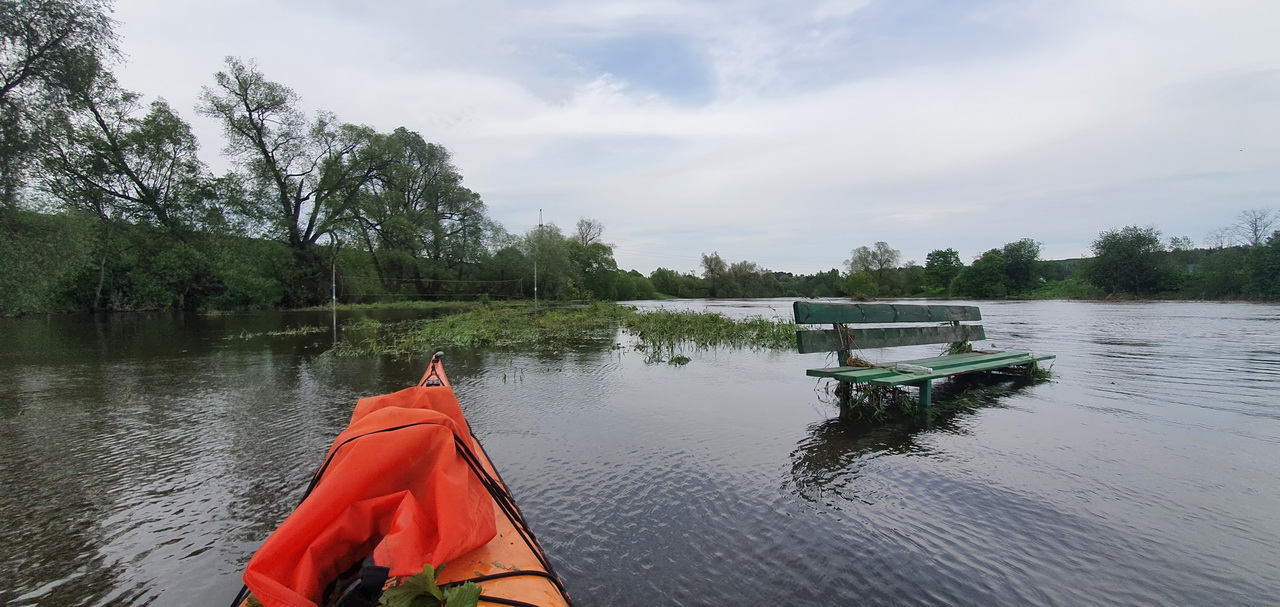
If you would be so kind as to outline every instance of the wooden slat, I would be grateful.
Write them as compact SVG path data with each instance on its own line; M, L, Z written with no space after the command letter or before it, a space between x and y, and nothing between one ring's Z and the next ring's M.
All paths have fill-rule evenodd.
M865 381L869 378L878 377L895 373L890 367L897 364L910 364L938 369L973 362L977 359L982 358L990 360L1003 356L1015 357L1024 354L1022 352L988 352L972 352L908 360L886 362L873 367L860 367L846 366L811 369L806 370L807 376L834 378L844 381ZM878 372L869 375L870 370Z
M957 361L964 362L978 357L1002 355L1011 353L1008 351L974 351L962 353L899 361L884 364L895 364L900 363L913 364L923 366L932 366L949 364L953 361Z
M840 366L841 367L814 368L806 370L806 375L811 377L830 378L843 373L854 373L870 369L867 367L862 367Z
M975 306L923 305L913 304L853 304L797 301L792 304L796 324L925 322L960 321L977 321L982 319L979 308Z
M1027 355L1023 352L1007 352L979 353L975 352L931 358L902 361L888 362L879 367L868 368L862 367L842 367L827 369L812 369L807 371L807 375L818 377L828 377L842 381L864 382L885 377L907 376L919 379L927 376L924 374L905 374L895 371L890 367L902 363L929 367L937 374L953 368L958 368L982 362L991 362L1004 359L1021 360Z
M896 375L898 374L891 369L883 368L863 368L839 372L829 377L844 382L861 383L870 381L874 379Z
M1019 365L1023 365L1042 360L1053 359L1054 355L1042 355L1038 356L1027 353L1011 353L1020 356L975 361L966 364L937 369L932 374L899 374L868 380L875 385L894 386L915 384L924 381L938 379L954 375L972 372L987 371Z
M810 353L839 351L847 349L868 349L901 346L934 344L981 340L986 339L982 325L962 325L958 327L947 325L927 327L900 327L849 329L848 334L852 340L848 347L841 342L840 334L834 330L797 330L797 346L799 354Z

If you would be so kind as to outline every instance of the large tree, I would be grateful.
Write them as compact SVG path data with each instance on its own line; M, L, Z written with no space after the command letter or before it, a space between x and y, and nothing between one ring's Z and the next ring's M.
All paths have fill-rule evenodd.
M1280 300L1280 231L1274 231L1266 243L1249 249L1246 264L1248 279L1245 290L1251 295L1273 301Z
M703 278L706 282L710 297L724 297L726 292L733 289L727 286L728 270L730 266L719 256L718 252L714 252L710 255L703 253L701 257L701 265L703 269Z
M1024 293L1034 288L1040 279L1039 265L1040 243L1030 238L1025 238L1017 241L1005 244L1002 250L1008 287L1012 293Z
M674 297L680 297L682 294L680 288L680 275L675 271L663 267L659 267L652 272L648 278L658 292L664 294Z
M449 191L447 196L440 199L441 211L437 216L441 218L432 237L432 247L428 253L433 281L447 274L461 280L468 268L478 265L489 253L491 244L499 241L504 228L488 216L487 207L479 194L465 187L457 186Z
M844 262L851 275L864 272L873 277L879 293L884 294L888 293L888 285L890 273L897 266L901 259L901 251L891 248L885 241L879 241L874 244L874 249L862 245L851 252L851 258Z
M728 263L714 252L710 255L703 254L701 258L704 279L709 291L708 296L720 298L767 297L772 295L777 281L774 273L758 266L755 262L743 261Z
M555 223L545 223L532 228L521 241L521 248L527 258L535 264L537 277L536 292L539 297L545 299L562 299L571 296L570 284L575 277L575 267L569 255L568 240Z
M1002 298L1009 294L1007 266L1007 261L1001 249L991 249L986 252L967 267L963 268L955 280L953 288L956 294L964 297L985 298Z
M426 142L419 134L401 127L391 134L375 136L372 151L383 162L366 186L354 213L360 236L370 253L379 274L388 287L402 280L411 280L420 295L438 295L447 276L461 276L465 265L476 263L486 251L485 242L497 227L486 215L486 208L479 195L461 185L462 177L452 163L449 151L440 145Z
M580 218L575 227L574 239L580 244L585 247L594 243L602 242L601 240L605 227L600 221L588 218Z
M584 246L575 236L566 243L569 258L573 264L579 292L587 299L614 300L618 298L617 282L618 268L610 246L600 242L593 242Z
M65 97L70 87L68 80L83 69L85 64L102 65L117 54L113 22L108 16L112 6L110 0L0 0L0 204L13 205L24 182L24 171L33 154L34 142L31 135L34 126L65 106Z
M112 217L166 228L172 231L199 225L205 186L203 166L196 156L198 144L189 126L163 99L144 106L139 94L120 88L111 73L92 69L68 95L70 111L49 117L37 132L41 144L42 186L68 207L86 209L105 219Z
M162 100L154 101L144 115L140 95L120 88L112 74L87 60L75 74L68 74L65 107L48 115L33 133L40 146L41 186L67 208L89 211L103 220L96 281L89 307L99 309L110 281L109 305L138 305L137 296L152 304L172 294L176 299L169 303L183 306L188 294L201 292L209 271L202 249L185 242L192 229L205 226L204 202L209 192L196 152L198 146L189 126ZM148 267L128 271L120 266L120 259L150 250ZM135 246L122 247L112 240L120 227ZM123 223L162 227L142 235ZM116 271L108 272L108 265L116 266Z
M375 133L370 127L340 123L332 113L320 112L312 119L300 108L298 96L287 86L267 80L254 63L228 56L225 70L215 74L215 87L204 87L198 111L221 121L228 143L224 153L231 157L250 190L249 199L255 203L248 208L272 235L288 244L293 251L300 271L291 303L303 304L319 302L328 290L328 260L317 246L323 240L331 240L354 220L353 211L367 183L385 163L371 144Z
M296 251L306 252L349 220L362 188L384 164L370 146L374 131L367 127L340 123L333 114L322 112L310 119L302 109L296 93L285 85L267 80L254 63L228 56L225 70L215 74L215 87L204 87L198 112L221 121L228 144L225 151L245 175L261 205L258 209L276 234Z
M1239 214L1236 222L1229 229L1236 243L1245 246L1255 247L1265 244L1273 232L1280 218L1273 209L1265 208L1245 210Z
M957 252L951 248L931 251L926 257L925 273L927 285L945 291L964 266Z
M743 260L729 265L728 272L729 282L736 291L736 297L760 298L771 296L776 280L774 274L766 268L761 268L754 262Z
M1127 226L1123 228L1104 231L1092 242L1093 257L1087 260L1082 270L1086 280L1107 292L1137 295L1149 295L1168 288L1172 273L1163 256L1164 246L1160 232L1154 227Z

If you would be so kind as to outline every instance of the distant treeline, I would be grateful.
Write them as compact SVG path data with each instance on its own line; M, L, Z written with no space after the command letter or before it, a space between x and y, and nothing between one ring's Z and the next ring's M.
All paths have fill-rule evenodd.
M396 258L396 252L375 246L372 251L356 248L318 248L317 264L309 269L286 243L271 239L207 232L172 232L155 226L104 221L85 213L44 214L26 210L6 209L0 213L0 315L82 310L213 309L255 309L298 306L327 301L332 288L342 303L360 303L425 300L526 299L534 297L535 261L538 297L550 300L628 300L660 297L648 278L635 271L618 270L609 245L582 237L581 232L566 236L553 224L547 224L523 236L506 238L498 248L483 248L434 272L431 260ZM580 227L599 226L598 222L582 220Z
M102 221L92 214L71 212L44 214L28 210L0 209L0 314L99 309L122 310L177 308L252 309L298 305L323 299L332 287L341 303L359 303L431 299L526 299L534 297L535 261L538 296L548 300L624 300L669 297L817 297L1096 298L1110 297L1280 300L1280 234L1274 232L1264 241L1195 248L1184 237L1163 241L1157 229L1132 226L1103 232L1093 244L1093 257L1064 260L1039 260L1039 244L1027 238L987 251L966 265L952 248L931 251L924 266L902 261L900 253L883 242L855 249L842 268L810 275L774 272L747 261L728 263L715 253L702 255L702 274L660 268L647 275L617 268L610 245L599 241L604 226L584 218L568 236L552 223L533 229L523 236L507 236L498 247L481 247L435 272L430 259L417 259L385 248L320 248L321 273L308 270L286 243L272 239L214 232L176 232L152 225Z
M70 310L215 309L294 307L325 303L334 294L343 302L515 298L624 300L663 297L1099 297L1103 296L1280 299L1280 251L1271 210L1245 211L1234 225L1213 232L1202 249L1186 238L1163 239L1154 228L1127 227L1101 233L1088 260L1042 261L1039 243L1026 238L983 253L966 266L954 249L934 250L922 265L906 261L885 242L855 248L843 268L802 276L770 271L750 261L727 262L715 252L701 256L701 274L659 268L647 276L618 268L600 222L584 217L568 235L552 222L514 235L490 218L482 196L466 187L446 148L402 127L389 132L342 122L330 112L306 113L293 89L264 76L253 62L231 57L202 92L197 112L217 120L225 131L230 172L216 176L196 157L199 144L186 121L162 99L144 103L142 94L121 88L109 68L120 61L108 0L13 0L0 13L0 274L0 315Z
M1233 224L1209 232L1204 247L1197 247L1190 237L1164 238L1156 228L1132 226L1104 231L1091 244L1092 257L1063 260L1041 260L1039 242L1024 238L986 251L966 265L953 248L930 251L923 266L913 261L903 262L901 253L883 241L853 249L842 267L811 275L771 272L747 261L728 263L714 253L702 256L702 276L659 268L648 277L659 294L683 297L915 297L991 299L1014 298L1148 298L1280 300L1280 233L1275 230L1280 218L1273 209L1254 209L1241 212Z

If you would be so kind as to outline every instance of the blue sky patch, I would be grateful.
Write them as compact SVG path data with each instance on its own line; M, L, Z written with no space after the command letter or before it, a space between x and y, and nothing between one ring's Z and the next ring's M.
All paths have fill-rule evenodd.
M578 40L561 49L593 77L609 73L626 82L633 88L656 93L678 101L695 103L709 100L714 92L714 76L705 56L688 37L674 33L660 32L638 32L623 36L600 39Z
M843 18L822 21L811 33L835 37L833 43L822 56L800 57L787 65L789 84L803 88L878 77L918 66L986 61L992 58L1017 55L1041 43L1049 28L1030 20L1031 13L1001 0L965 3L936 0L916 0L876 3ZM974 17L985 12L988 18Z

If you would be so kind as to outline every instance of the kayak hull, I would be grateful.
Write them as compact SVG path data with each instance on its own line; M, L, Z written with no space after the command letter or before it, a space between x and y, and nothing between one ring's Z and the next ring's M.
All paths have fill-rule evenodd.
M339 575L364 559L357 590L346 591L350 605L370 605L369 597L444 559L437 581L441 587L471 581L481 586L480 604L509 605L568 606L572 602L481 443L470 430L443 367L442 354L436 354L418 386L388 395L361 399L346 430L339 435L301 503L252 557L245 571L246 588L232 605L276 607L310 607L334 604L345 591L325 592ZM370 509L367 505L393 503L395 511Z

